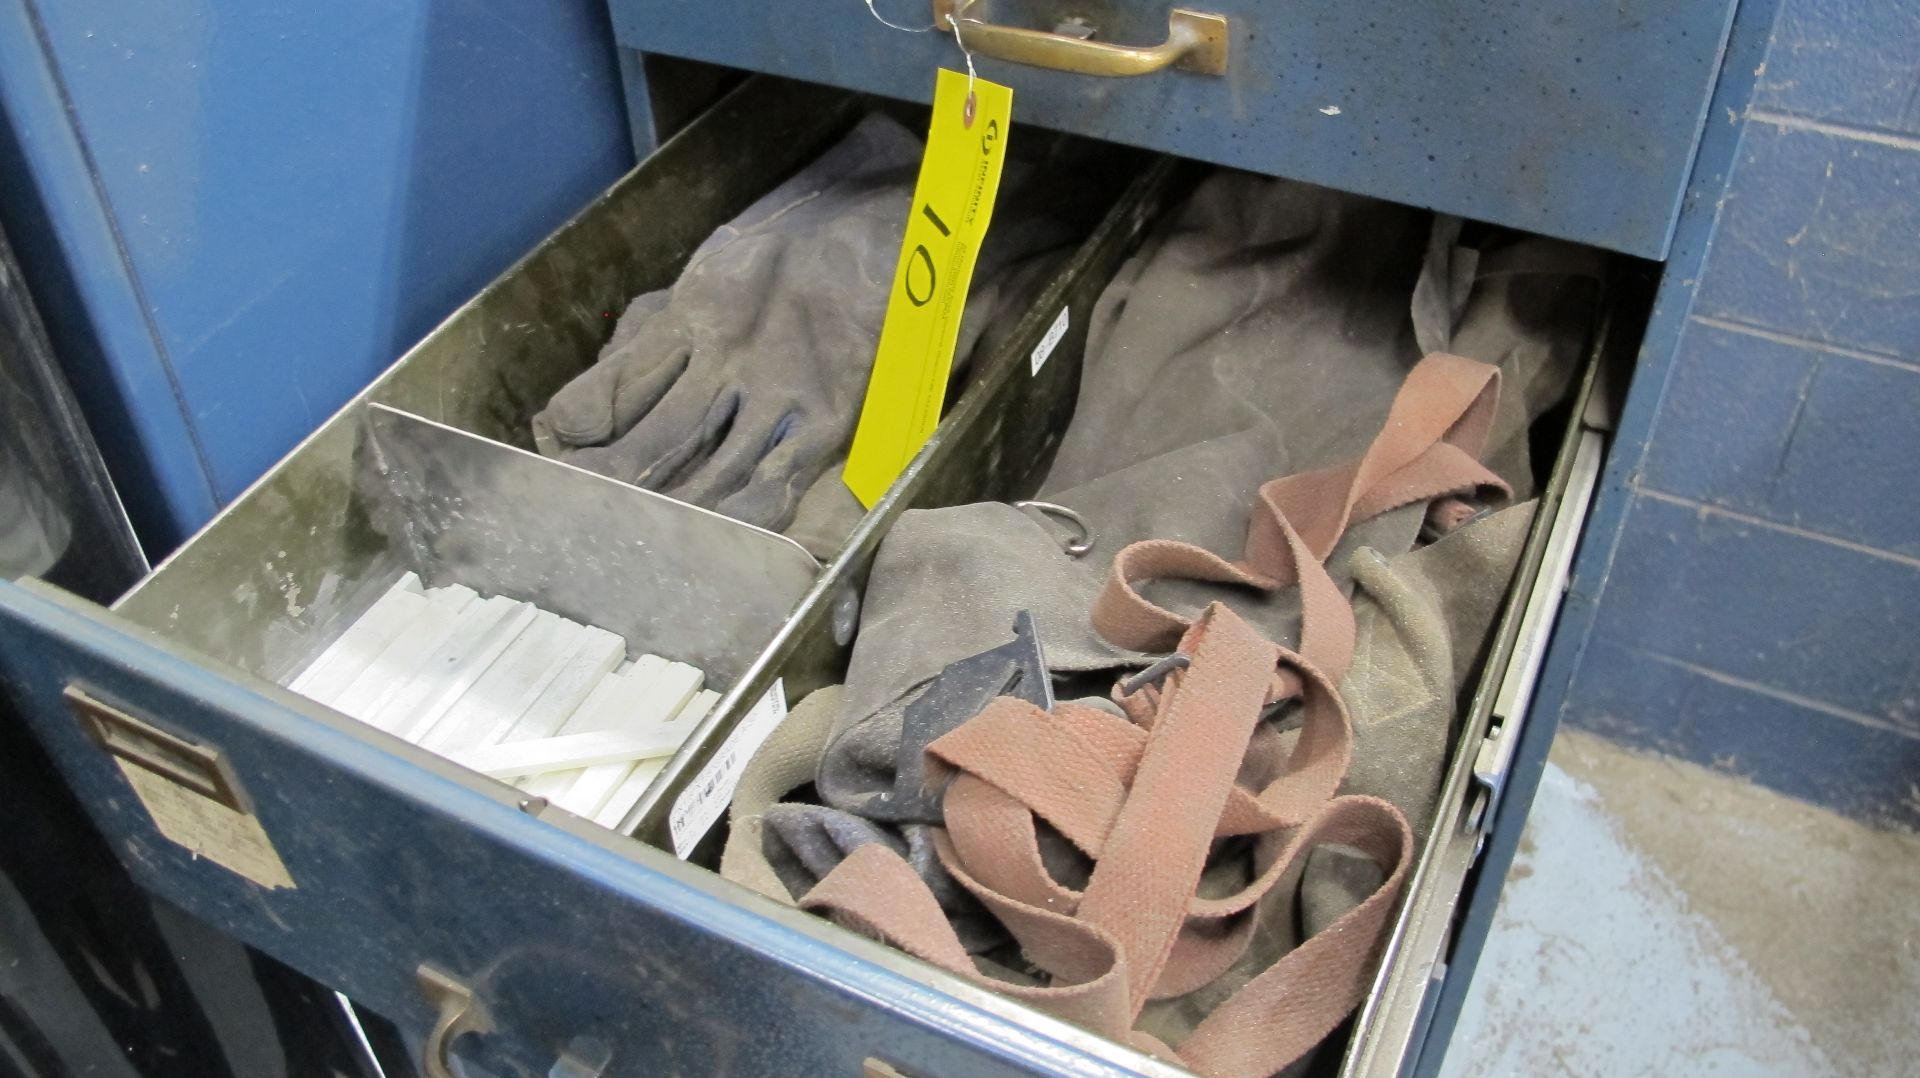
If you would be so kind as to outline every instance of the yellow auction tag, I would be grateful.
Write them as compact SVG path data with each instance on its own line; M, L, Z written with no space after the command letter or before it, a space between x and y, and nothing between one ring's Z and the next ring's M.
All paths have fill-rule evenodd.
M938 424L975 261L992 213L1002 170L1011 106L1012 89L968 76L944 68L938 72L930 130L863 407L844 473L845 483L865 506L871 508L921 449Z

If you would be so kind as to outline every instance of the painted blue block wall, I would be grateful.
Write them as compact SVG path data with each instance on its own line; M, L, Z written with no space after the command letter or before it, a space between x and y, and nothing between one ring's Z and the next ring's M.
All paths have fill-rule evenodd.
M601 0L337 0L333 3L101 0L0 0L0 214L19 237L27 273L145 543L161 552L189 534L443 317L632 164L611 30Z
M1598 599L1591 635L1567 694L1564 718L1629 741L1667 750L1868 819L1920 826L1920 61L1920 5L1910 0L1784 0L1750 95L1725 118L1738 132L1730 173L1716 204L1703 259L1671 268L1665 290L1692 297L1673 342L1649 338L1649 353L1671 348L1670 370L1644 360L1628 411L1655 409L1644 446L1621 446L1618 546L1583 586Z

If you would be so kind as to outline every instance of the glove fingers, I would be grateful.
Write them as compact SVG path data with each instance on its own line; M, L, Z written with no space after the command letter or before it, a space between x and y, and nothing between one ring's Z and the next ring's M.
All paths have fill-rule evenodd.
M658 314L636 330L622 346L603 351L603 358L561 389L532 421L537 445L551 455L560 455L569 449L605 445L625 435L675 385L688 365L690 354L676 321Z
M845 449L846 434L822 425L802 427L802 417L796 415L792 423L793 431L765 454L741 489L720 501L716 507L720 513L772 530L782 530L791 523L800 499L834 457Z
M715 409L724 403L731 406L709 380L687 377L675 382L656 407L643 416L633 427L609 445L581 448L563 456L567 462L648 489L658 489L671 480L673 472L698 451Z
M704 413L679 441L670 445L651 462L640 469L635 480L638 485L650 490L667 491L690 469L706 458L723 439L735 419L740 401L738 390L725 390L715 396ZM635 432L652 424L645 422Z
M745 486L757 465L777 446L792 421L790 414L784 416L778 413L758 414L751 407L741 410L718 447L669 491L674 496L690 503L708 507L717 507L726 498ZM746 520L757 525L760 521Z

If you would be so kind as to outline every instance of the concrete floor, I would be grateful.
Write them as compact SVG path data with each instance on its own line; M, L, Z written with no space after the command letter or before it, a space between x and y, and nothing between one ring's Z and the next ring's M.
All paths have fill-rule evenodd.
M1692 765L1626 750L1590 734L1566 730L1556 744L1443 1073L1456 1078L1493 1075L1894 1075L1920 1072L1920 835L1879 830Z

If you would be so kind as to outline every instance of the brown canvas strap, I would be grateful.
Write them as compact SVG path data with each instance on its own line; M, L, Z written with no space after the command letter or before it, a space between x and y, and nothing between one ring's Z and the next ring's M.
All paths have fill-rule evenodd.
M1130 719L1070 703L1048 711L1006 696L928 747L930 773L951 775L934 844L944 867L1003 923L1048 982L1037 987L1004 983L980 974L924 882L899 855L878 843L859 848L800 900L802 906L1074 1022L1213 1075L1271 1075L1311 1049L1362 1000L1412 856L1413 838L1399 810L1376 798L1335 796L1351 758L1351 725L1337 687L1354 657L1352 608L1323 564L1351 524L1401 506L1505 487L1477 461L1493 414L1499 374L1484 364L1436 353L1410 372L1379 435L1359 461L1270 481L1259 493L1243 558L1235 563L1191 544L1152 540L1122 549L1092 614L1095 629L1120 646L1143 650L1176 647L1186 667L1115 697ZM1240 988L1173 1049L1132 1029L1147 1000L1187 994L1217 979L1247 952L1261 903L1294 877L1307 851L1329 842L1351 847L1378 864L1386 880L1370 897ZM1161 608L1139 593L1142 583L1175 577L1272 590L1297 586L1303 611L1298 650L1278 646L1220 603L1192 619ZM1198 893L1218 838L1249 835L1253 854L1247 882L1226 896ZM1041 822L1078 848L1093 865L1083 890L1060 883L1041 859ZM1298 699L1301 729L1290 753L1264 718L1273 704Z

